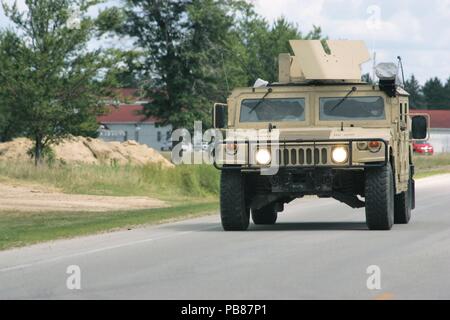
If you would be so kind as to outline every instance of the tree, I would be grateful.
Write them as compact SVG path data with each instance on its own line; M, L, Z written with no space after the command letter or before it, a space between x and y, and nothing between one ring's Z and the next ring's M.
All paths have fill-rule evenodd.
M204 47L210 45L208 34L217 30L213 27L219 28L220 18L213 10L208 17L207 29L202 20L207 17L204 13L213 5L211 1L202 1L205 7L198 5L198 1L150 0L146 1L128 0L123 10L125 23L121 25L115 25L117 31L123 35L128 35L136 39L136 45L143 49L143 62L144 76L153 79L146 87L153 101L146 107L146 115L154 115L162 119L162 124L171 123L175 126L182 125L193 121L193 116L200 119L206 119L207 110L204 101L206 96L212 94L205 89L215 82L207 82L208 64L203 63L206 53ZM110 16L120 17L119 9L115 8L105 11L101 16L102 21L108 21ZM196 11L191 7L195 7Z
M143 73L141 59L143 54L138 50L122 50L110 49L109 53L115 57L116 62L117 63L107 70L104 82L111 84L112 87L121 88L140 88L144 86L146 82Z
M446 94L445 89L440 79L435 77L426 81L422 89L423 94L426 108L429 109L445 109L450 108L449 102L446 98Z
M318 40L323 39L321 28L313 25L313 30L304 35L300 31L298 25L289 22L283 17L276 20L273 26L268 29L268 42L263 46L259 48L262 59L258 61L264 63L259 67L267 71L267 81L272 82L278 81L278 55L281 53L293 53L290 47L289 40Z
M288 40L302 39L307 40L314 40L325 39L322 35L321 27L313 26L313 30L303 35L298 26L288 21L283 16L277 19L272 26L263 18L258 15L250 5L242 15L246 18L241 19L236 23L237 29L235 30L238 40L233 42L234 46L231 51L231 56L228 62L230 65L238 56L241 65L244 66L240 71L245 73L246 82L237 84L238 85L252 85L257 78L261 78L271 83L278 81L278 57L280 53L292 53Z
M12 88L8 88L9 83L3 80L0 84L0 141L3 142L11 140L14 137L22 130L22 123L15 121L14 116L15 114L13 106L9 102L11 99ZM20 57L21 46L18 38L12 31L0 32L0 76L7 71L14 71ZM15 93L16 96L20 97L20 94ZM15 71L20 73L20 69ZM17 62L14 64L14 59Z
M444 87L444 106L446 109L450 109L450 77L449 77L446 82L446 83Z
M87 51L87 44L96 31L95 20L87 15L88 9L102 1L96 0L25 0L26 9L21 11L15 2L11 7L3 2L4 12L14 25L14 29L1 31L0 44L0 108L11 110L9 122L20 127L21 133L34 141L33 154L37 165L41 160L42 151L50 145L72 134L83 135L95 135L97 128L95 117L103 110L100 97L106 84L101 81L101 75L105 68L111 65L110 58L99 50L93 52Z
M206 126L210 126L210 109L214 101L225 101L232 87L251 85L259 77L272 82L277 80L277 63L278 53L290 51L288 40L301 38L314 39L321 39L321 29L315 27L313 31L304 36L299 32L298 27L281 18L272 25L255 13L253 6L245 1L233 0L127 0L124 9L115 8L103 11L102 19L105 29L111 29L110 22L119 34L130 36L136 39L135 44L142 50L145 61L142 65L145 77L153 80L148 82L148 94L152 99L145 109L147 115L156 116L161 120L161 124L171 124L175 127L192 128L194 120L201 120ZM121 16L125 22L120 24Z
M405 90L410 94L409 99L410 107L414 109L418 109L422 108L424 104L421 86L420 85L413 73L410 78L405 81Z

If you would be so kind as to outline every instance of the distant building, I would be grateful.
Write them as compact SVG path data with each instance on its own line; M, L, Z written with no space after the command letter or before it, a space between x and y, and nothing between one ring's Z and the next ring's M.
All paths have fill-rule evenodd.
M172 129L172 125L162 126L157 126L158 119L151 117L146 117L142 112L144 107L143 105L149 101L140 97L137 89L119 89L118 94L118 100L108 102L108 114L96 118L100 126L99 133L99 138L106 141L121 141L134 140L142 144L145 144L157 150L166 149L170 144L171 133Z
M430 115L430 137L429 141L434 148L434 151L437 153L450 152L450 110L425 110L411 109L410 111L412 114L417 113L424 113Z

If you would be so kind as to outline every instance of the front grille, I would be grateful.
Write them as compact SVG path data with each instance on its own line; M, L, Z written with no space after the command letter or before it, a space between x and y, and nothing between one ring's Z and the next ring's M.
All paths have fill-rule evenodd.
M317 165L317 166L329 164L329 146L293 146L291 147L287 146L281 146L278 153L279 159L279 164L286 166L306 166Z

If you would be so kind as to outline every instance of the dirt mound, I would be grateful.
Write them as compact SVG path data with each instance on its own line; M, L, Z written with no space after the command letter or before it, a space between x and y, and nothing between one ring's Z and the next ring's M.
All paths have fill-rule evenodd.
M10 142L0 143L0 160L23 161L31 159L27 153L32 147L32 143L29 139L23 138L18 138Z
M67 163L107 164L116 164L123 165L128 164L141 165L158 163L167 168L174 166L155 150L145 145L140 144L134 141L118 142L107 142L97 139L81 137L71 137L56 145L50 146L54 152L55 160ZM28 151L34 146L29 139L23 138L18 138L10 142L0 143L0 160L19 161L31 161Z
M52 146L52 148L54 151L56 160L63 161L69 163L84 163L95 164L99 163L98 159L96 158L95 154L92 153L90 149L86 147L86 138L80 137L75 137L68 140L63 140L60 144Z

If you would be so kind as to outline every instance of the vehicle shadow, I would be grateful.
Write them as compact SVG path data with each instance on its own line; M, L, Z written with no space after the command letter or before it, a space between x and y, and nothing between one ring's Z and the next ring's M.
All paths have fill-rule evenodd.
M362 222L348 222L280 222L273 225L256 225L251 223L248 230L244 232L272 231L367 231L368 229L366 223ZM201 223L193 223L185 224L167 225L163 227L169 229L176 231L180 231L184 232L188 231L211 232L223 232L221 225L216 223L203 222Z
M351 231L368 230L366 223L362 222L281 222L274 225L256 225L252 224L249 229L249 231L325 231L329 230L336 231Z

